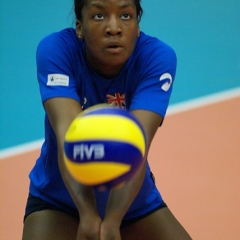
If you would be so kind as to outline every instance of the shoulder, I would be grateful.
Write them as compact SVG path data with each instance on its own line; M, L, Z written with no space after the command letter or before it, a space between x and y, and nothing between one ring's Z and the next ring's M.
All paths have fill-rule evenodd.
M79 46L79 42L80 42L76 35L75 30L74 28L67 28L60 31L52 33L43 38L39 43L37 49L37 53L41 51L48 52L50 49L50 51L57 50L61 49L61 51L64 51L64 49L71 49L78 48Z
M62 40L63 41L73 41L76 36L74 28L68 28L64 29L60 31L54 32L46 36L41 40L39 44L43 44L45 43Z
M36 59L38 67L43 66L41 67L48 68L51 64L71 67L75 66L76 62L83 61L84 51L84 46L83 41L79 40L76 35L74 28L67 28L57 32L55 32L43 38L40 42L37 48L36 53Z
M155 37L154 37L147 35L143 32L142 31L139 38L138 38L135 50L135 54L139 57L145 59L161 59L165 61L176 61L176 54L173 48L169 45L163 41Z
M174 51L172 47L163 41L155 37L148 35L143 32L141 32L138 41L138 47L146 47L144 49L148 51L154 49L156 50L159 49L163 51L164 50Z
M133 68L137 71L138 79L144 79L149 78L150 75L155 75L155 77L161 75L165 73L170 73L174 77L176 73L177 63L177 57L175 52L173 48L166 43L155 37L150 36L145 34L142 31L141 34L137 41L133 55L131 60Z

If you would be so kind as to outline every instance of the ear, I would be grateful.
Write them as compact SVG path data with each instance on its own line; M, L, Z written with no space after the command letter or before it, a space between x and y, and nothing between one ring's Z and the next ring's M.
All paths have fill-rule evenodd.
M83 39L82 27L82 23L78 20L76 22L76 33L79 39Z

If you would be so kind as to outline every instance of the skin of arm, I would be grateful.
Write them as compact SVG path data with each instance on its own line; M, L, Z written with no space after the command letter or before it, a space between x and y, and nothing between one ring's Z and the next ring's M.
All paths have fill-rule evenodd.
M103 221L101 229L101 235L104 236L100 239L120 239L112 237L111 236L117 235L117 229L119 229L122 219L136 196L141 186L145 176L146 164L146 160L143 165L133 178L129 181L121 188L113 188L110 193L106 210L106 215ZM163 120L161 116L153 112L142 110L135 110L131 112L140 122L145 132L146 137L147 141L147 151L148 151L153 138L159 126ZM111 231L108 230L111 229Z
M64 182L72 198L75 203L79 213L81 213L81 224L79 224L78 239L84 240L87 239L99 239L99 232L101 221L97 211L94 193L92 187L82 185L75 181L71 176L65 167L63 151L64 141L65 135L67 130L69 126L73 120L82 110L81 106L76 100L68 98L52 98L44 101L44 106L50 122L56 136L57 141L58 145L58 165Z

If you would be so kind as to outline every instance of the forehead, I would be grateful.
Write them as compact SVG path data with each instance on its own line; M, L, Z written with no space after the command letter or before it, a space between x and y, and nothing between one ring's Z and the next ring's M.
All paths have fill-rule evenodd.
M93 6L101 7L101 6L103 7L109 5L115 5L122 8L125 7L132 6L130 7L135 7L135 3L134 0L86 0L85 6L86 5L88 7L95 7Z

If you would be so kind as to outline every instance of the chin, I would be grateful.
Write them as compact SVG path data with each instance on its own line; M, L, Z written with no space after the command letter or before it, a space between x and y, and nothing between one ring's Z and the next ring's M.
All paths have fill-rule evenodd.
M126 65L124 64L128 61L129 57L129 56L120 57L118 56L114 56L112 57L107 57L105 60L107 65L108 64L110 66L116 66L114 67L121 66Z

